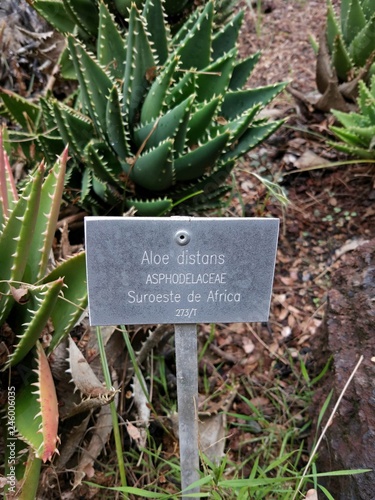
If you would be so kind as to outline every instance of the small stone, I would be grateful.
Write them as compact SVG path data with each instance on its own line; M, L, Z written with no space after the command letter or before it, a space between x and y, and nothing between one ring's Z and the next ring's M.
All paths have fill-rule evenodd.
M330 205L335 207L336 205L337 207L337 199L334 197L332 197L329 199L329 203Z
M281 335L285 338L286 338L290 336L292 332L292 330L290 326L287 326L283 327L281 331Z

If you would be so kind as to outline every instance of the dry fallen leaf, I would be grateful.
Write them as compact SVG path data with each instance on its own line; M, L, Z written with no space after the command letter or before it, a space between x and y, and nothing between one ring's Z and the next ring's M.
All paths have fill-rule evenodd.
M129 435L131 439L137 443L139 443L141 440L141 434L138 428L128 421L126 421L126 428Z
M108 441L109 441L112 430L112 415L109 405L104 405L100 410L97 416L95 425L92 431L90 442L83 448L79 463L74 471L74 478L73 489L77 488L82 482L85 476L92 477L91 474L95 473L94 465L95 461L102 451ZM116 393L115 400L116 407L118 403L118 393ZM118 385L117 384L113 378L114 385Z
M198 422L199 426L199 448L211 461L218 463L224 454L225 444L226 439L225 438L226 416L223 412L215 415L211 415L207 417L200 417Z
M292 331L290 326L286 326L284 327L283 327L281 331L281 335L285 338L289 337L291 335Z
M335 258L339 258L346 253L352 251L356 249L360 246L368 242L369 241L363 238L354 238L354 239L346 241L344 245L339 248L335 251Z
M83 355L71 337L69 337L69 345L68 349L69 355L69 368L67 371L72 375L72 380L79 391L84 395L90 398L100 398L107 399L109 403L114 398L114 390L108 390L99 380Z
M255 397L250 400L251 404L257 408L263 407L269 405L269 401L268 398L263 397L259 396L261 397Z
M16 302L20 304L24 304L28 302L27 293L28 295L28 290L25 288L21 287L17 289L15 287L11 286L10 287L10 291L13 297L16 301Z
M318 166L326 165L328 166L331 162L321 157L312 151L310 150L306 150L302 155L294 164L295 167L301 169L306 169Z
M254 351L255 347L254 343L249 338L245 337L244 336L242 340L243 346L243 350L244 350L246 354L250 354Z

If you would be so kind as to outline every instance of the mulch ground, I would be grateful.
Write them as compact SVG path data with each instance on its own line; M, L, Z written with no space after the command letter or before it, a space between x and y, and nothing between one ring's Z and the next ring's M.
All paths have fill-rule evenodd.
M275 378L282 377L288 383L288 376L292 371L290 357L298 363L298 357L302 356L307 366L313 368L310 350L314 337L324 318L326 295L330 287L332 274L345 260L352 250L375 236L375 168L372 164L330 165L348 159L339 154L325 142L327 138L331 138L328 127L332 122L332 116L305 112L286 90L268 107L270 116L285 119L285 124L268 140L248 155L236 174L239 196L232 201L229 215L272 216L280 218L280 234L269 324L248 324L218 325L216 333L216 342L223 353L223 361L228 354L239 362L231 364L231 370L256 384L272 383ZM317 39L325 21L325 2L319 1L265 0L259 17L255 1L252 8L247 10L241 41L240 52L244 55L261 50L262 56L249 81L249 86L267 85L288 80L290 86L305 94L315 92L315 56L309 37ZM257 173L280 184L289 199L289 205L283 208L251 174L256 169ZM201 335L206 339L208 328L203 326ZM327 168L308 170L326 163ZM262 398L254 402L262 405L266 403ZM235 449L236 445L231 439L230 447ZM246 7L250 3L243 1L242 6ZM235 400L234 409L240 410Z

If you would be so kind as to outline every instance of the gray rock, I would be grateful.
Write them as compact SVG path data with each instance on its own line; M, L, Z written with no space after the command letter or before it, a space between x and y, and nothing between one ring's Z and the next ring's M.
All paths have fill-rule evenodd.
M375 302L375 240L371 240L352 252L343 265L334 273L332 287L329 293L325 322L317 337L313 347L315 361L319 370L331 355L333 359L331 373L324 377L322 386L316 394L315 399L314 411L318 413L332 388L334 392L333 398L325 416L324 424L330 413L353 369L362 354L364 359L349 387L328 430L319 450L317 466L319 472L354 469L373 469L375 464ZM330 492L336 500L375 500L375 471L363 474L331 478L321 482ZM312 435L322 430L313 429Z

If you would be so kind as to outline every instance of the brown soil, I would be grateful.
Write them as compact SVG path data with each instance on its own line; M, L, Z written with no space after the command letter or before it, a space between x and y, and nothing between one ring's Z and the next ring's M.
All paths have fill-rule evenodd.
M263 383L268 387L286 383L288 395L293 393L293 364L303 359L312 376L317 374L313 367L319 364L318 354L313 358L311 350L325 314L327 294L331 286L331 277L335 270L346 264L352 251L375 236L375 170L372 164L330 165L347 159L328 146L325 140L330 137L328 127L332 122L332 116L307 112L285 91L272 104L271 116L285 118L285 125L265 143L250 153L237 173L240 203L231 208L237 215L281 217L281 228L270 319L269 324L223 326L218 329L216 341L225 353L238 357L238 363L230 369L241 376L242 384L238 393L246 394L247 382L255 389L254 402L272 415L272 403L259 388ZM325 21L325 2L272 0L263 2L263 12L259 20L256 10L248 11L240 49L244 55L261 49L263 55L248 83L252 86L265 85L288 80L291 86L304 94L315 92L315 55L308 37L317 39ZM277 180L287 194L290 204L284 209L267 196L266 190L248 173L255 169L269 179ZM228 445L231 450L237 450L244 437L234 431ZM245 408L236 398L232 408L238 414ZM327 168L311 169L328 162ZM250 455L254 449L249 445L246 451ZM249 339L253 346L251 350L245 339Z

